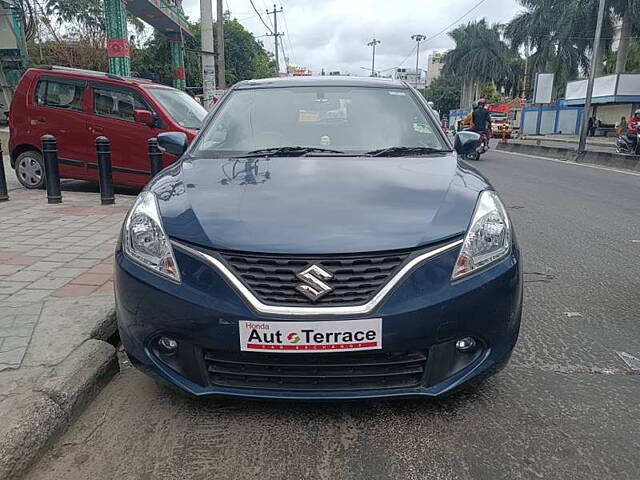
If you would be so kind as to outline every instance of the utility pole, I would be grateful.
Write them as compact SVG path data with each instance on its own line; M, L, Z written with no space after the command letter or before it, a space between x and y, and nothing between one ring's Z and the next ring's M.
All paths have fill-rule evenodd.
M377 76L375 70L375 59L376 45L380 44L382 42L378 40L377 40L374 35L373 40L366 45L372 47L372 63L371 74L372 78Z
M582 119L581 133L578 148L578 155L584 152L586 148L586 140L588 132L588 121L590 114L595 78L596 66L597 59L599 58L599 51L605 8L606 0L599 0L599 5L597 23L592 53L592 62L588 82L584 109Z
M279 55L279 37L284 36L284 33L278 32L277 14L284 12L282 7L278 11L275 4L273 6L273 11L266 10L268 15L273 15L274 19L273 23L274 29L273 33L267 34L267 36L274 36L275 56L275 60L278 77L280 72Z
M212 0L200 0L201 27L201 36L202 54L201 52L202 66L203 96L204 107L208 110L214 105L214 92L216 88L215 67L214 42Z
M418 87L418 83L420 76L419 69L419 65L420 43L427 38L425 37L427 36L420 34L416 34L411 36L411 38L417 42L416 65L416 77L415 86L416 90Z
M226 87L225 74L225 63L224 40L224 23L223 0L217 0L217 28L216 30L217 46L216 52L218 80L217 84L218 88L223 89Z

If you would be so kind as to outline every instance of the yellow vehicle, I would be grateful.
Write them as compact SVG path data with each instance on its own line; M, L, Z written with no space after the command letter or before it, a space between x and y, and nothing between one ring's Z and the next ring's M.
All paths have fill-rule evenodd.
M511 138L512 132L512 127L509 118L507 114L503 113L491 112L491 136L495 138L502 138L505 134L507 138Z

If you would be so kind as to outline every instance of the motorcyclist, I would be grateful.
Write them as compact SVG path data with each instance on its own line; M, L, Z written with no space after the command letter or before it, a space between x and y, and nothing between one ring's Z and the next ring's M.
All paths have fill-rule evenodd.
M636 152L638 145L638 136L640 133L640 109L635 111L635 112L633 117L629 119L627 126L626 132L622 133L627 135L626 136L628 143L631 147L631 152Z
M485 134L486 138L490 138L491 125L491 121L490 112L486 108L486 101L483 97L474 104L474 109L472 113L472 119L471 130L481 134Z

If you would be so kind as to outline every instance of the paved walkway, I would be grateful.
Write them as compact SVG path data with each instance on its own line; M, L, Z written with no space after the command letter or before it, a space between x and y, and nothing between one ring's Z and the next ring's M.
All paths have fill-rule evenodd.
M93 389L93 385L108 368L115 368L115 350L104 341L115 332L112 269L114 248L124 215L134 200L134 196L117 195L115 206L101 206L99 196L92 187L75 182L62 190L63 204L48 205L45 190L25 190L11 182L9 202L0 202L0 419L0 478L9 478L24 468L51 435L66 425L77 407L78 399ZM12 170L8 169L8 179L15 178Z
M0 371L9 368L19 368L26 352L46 301L55 298L85 296L95 294L112 295L113 286L111 281L114 244L123 218L131 199L121 200L114 206L100 207L98 195L75 192L63 192L63 205L48 205L44 191L12 190L10 201L0 205L0 315Z

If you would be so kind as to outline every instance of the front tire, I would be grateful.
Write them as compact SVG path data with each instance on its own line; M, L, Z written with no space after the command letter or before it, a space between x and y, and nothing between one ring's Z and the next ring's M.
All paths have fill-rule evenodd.
M465 155L465 159L471 161L478 161L480 158L480 153L476 152L472 152L474 153L469 153Z
M44 162L41 154L36 151L27 151L18 156L15 163L15 172L18 180L26 189L40 189L44 188L45 182L45 173Z

